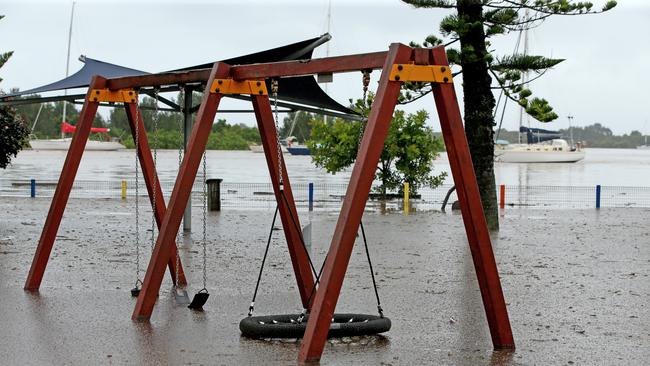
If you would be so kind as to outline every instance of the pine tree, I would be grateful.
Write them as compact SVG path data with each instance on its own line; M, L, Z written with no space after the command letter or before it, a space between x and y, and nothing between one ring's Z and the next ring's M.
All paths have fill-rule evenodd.
M493 77L498 89L502 89L506 97L515 101L532 117L543 122L550 122L558 117L545 99L533 98L528 83L534 79L522 81L523 72L535 72L538 76L564 60L522 54L500 57L491 53L489 39L494 36L523 31L540 25L546 19L554 15L570 15L593 14L610 10L617 5L616 1L609 1L599 10L594 10L592 3L567 0L401 0L417 8L439 8L453 11L441 21L439 29L443 39L430 34L422 45L428 47L444 44L447 48L448 61L462 68L465 128L488 225L493 230L498 229L498 212L494 171L494 121L493 112L496 103L493 94ZM401 103L406 103L430 92L430 88L421 84L413 84L406 86L412 91L404 93ZM460 48L452 48L457 42Z

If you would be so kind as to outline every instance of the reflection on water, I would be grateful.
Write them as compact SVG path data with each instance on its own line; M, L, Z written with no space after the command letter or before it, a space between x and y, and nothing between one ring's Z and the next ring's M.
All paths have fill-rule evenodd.
M561 163L535 164L495 163L496 184L531 186L541 185L562 186L592 186L597 184L619 186L644 186L650 181L650 150L612 149L588 149L586 157L583 161L571 164ZM222 178L227 182L266 183L270 180L264 154L258 154L247 151L208 151L208 176ZM85 152L76 179L83 180L112 181L133 178L135 159L133 150L125 150L111 152L89 151ZM65 157L66 151L38 151L26 150L19 153L11 166L1 172L0 178L14 181L34 179L49 181L58 179ZM332 175L314 166L309 156L293 156L286 154L285 159L292 181L298 183L310 182L332 184L348 183L351 169ZM178 158L176 150L160 150L158 154L158 170L161 181L174 180L178 169ZM440 158L434 162L435 172L445 171L449 173L447 183L451 183L451 176L447 156L443 153Z

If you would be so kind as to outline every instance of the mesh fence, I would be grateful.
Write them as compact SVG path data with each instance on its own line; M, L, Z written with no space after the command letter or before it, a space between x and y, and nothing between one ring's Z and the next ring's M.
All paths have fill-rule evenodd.
M530 208L593 208L597 206L597 186L523 186L505 185L503 198L497 186L497 196L507 208L525 207ZM227 208L256 209L275 209L275 197L270 183L242 183L222 182L221 187L221 206ZM125 192L126 200L135 196L135 180L116 181L75 181L70 196L74 198L110 199L120 199ZM616 186L600 186L600 207L650 207L650 187ZM347 189L347 184L313 183L313 208L317 210L339 210ZM409 206L420 211L439 210L452 185L444 185L434 189L426 188L421 189L416 197L411 198ZM23 181L0 179L0 196L30 197L32 193L32 185L30 181ZM368 209L401 209L404 200L395 192L388 192L394 197L386 200L379 200L372 193L367 205ZM293 183L292 190L298 209L307 209L309 205L309 194L310 188L308 183ZM52 197L57 186L57 181L35 181L35 197ZM202 182L196 181L192 189L192 201L200 202L203 190ZM168 199L175 181L160 181L164 195ZM146 186L141 179L139 187L139 194L142 198L147 196ZM457 200L456 192L451 192L448 201L448 206ZM127 187L123 193L123 181Z

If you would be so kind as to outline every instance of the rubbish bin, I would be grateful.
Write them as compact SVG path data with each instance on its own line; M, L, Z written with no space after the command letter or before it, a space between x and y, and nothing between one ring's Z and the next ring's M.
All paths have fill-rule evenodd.
M208 199L208 211L221 211L220 185L223 179L217 178L206 179Z

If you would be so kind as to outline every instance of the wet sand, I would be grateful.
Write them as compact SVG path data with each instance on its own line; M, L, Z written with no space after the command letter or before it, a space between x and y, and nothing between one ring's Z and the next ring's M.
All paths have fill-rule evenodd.
M381 337L350 338L328 342L321 365L421 365L426 364L487 365L643 365L650 359L650 209L548 210L510 209L502 216L502 229L493 240L517 347L514 353L493 351L460 215L431 212L410 215L367 213L364 219L385 314L393 321L393 330ZM39 294L22 290L50 199L0 198L0 203L0 325L0 363L8 365L92 364L193 365L285 365L295 363L299 343L245 339L239 335L238 322L247 312L273 211L227 211L208 215L208 285L211 295L204 313L195 313L174 304L168 275L150 323L131 322L134 301L129 294L135 280L133 201L71 199ZM256 305L256 314L291 313L301 310L285 243L280 231L276 232ZM376 307L363 247L356 245L337 311L375 313ZM192 243L191 236L200 240L199 209L193 219L196 232L186 237L180 249L193 292L201 287L200 246ZM337 217L335 213L319 212L313 214L313 255L318 263L323 259ZM143 252L149 252L149 237L142 227ZM150 213L143 213L143 226L150 227ZM301 221L307 223L309 214L302 212Z

